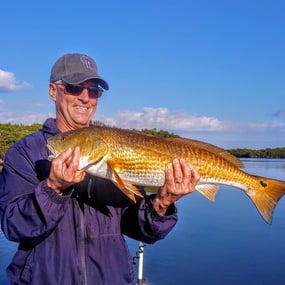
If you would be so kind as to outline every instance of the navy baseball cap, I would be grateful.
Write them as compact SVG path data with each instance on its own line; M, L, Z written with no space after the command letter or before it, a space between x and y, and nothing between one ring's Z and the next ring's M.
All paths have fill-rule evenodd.
M105 80L98 74L98 70L96 62L88 56L84 54L74 53L70 54L66 54L59 58L54 64L51 70L50 81L51 83L56 81L61 80L69 84L75 85L94 78L103 89L108 90L109 86L106 80Z

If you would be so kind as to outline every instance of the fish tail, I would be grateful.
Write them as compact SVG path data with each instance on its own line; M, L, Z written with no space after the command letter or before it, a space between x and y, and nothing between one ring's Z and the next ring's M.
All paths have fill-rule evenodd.
M257 180L259 185L256 191L250 189L246 192L257 208L262 217L268 224L272 224L272 218L273 212L279 200L285 193L285 182L277 180L265 178L264 177L254 176Z

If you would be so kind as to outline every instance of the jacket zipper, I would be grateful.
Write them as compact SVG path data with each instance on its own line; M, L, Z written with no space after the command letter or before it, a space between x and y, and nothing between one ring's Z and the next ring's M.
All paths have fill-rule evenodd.
M84 219L84 210L79 209L81 210L79 211L80 215L80 253L81 265L82 269L82 273L83 285L87 285L88 284L87 275L86 255L86 229ZM84 207L84 204L81 206Z

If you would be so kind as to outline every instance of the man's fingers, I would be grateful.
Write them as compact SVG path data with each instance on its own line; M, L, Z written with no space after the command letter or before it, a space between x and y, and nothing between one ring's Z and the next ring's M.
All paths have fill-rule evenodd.
M68 160L72 152L72 150L73 149L69 148L63 152L61 154L60 153L56 159L55 157L55 160L59 160L64 161Z
M165 179L165 183L172 183L174 182L173 175L174 170L173 169L172 163L169 163L166 167L165 173L166 171Z
M77 171L78 169L80 157L80 148L78 147L76 147L73 152L72 154L66 162L68 168L73 171Z
M174 182L179 184L183 182L183 178L184 174L181 167L180 160L176 159L173 160L174 176Z

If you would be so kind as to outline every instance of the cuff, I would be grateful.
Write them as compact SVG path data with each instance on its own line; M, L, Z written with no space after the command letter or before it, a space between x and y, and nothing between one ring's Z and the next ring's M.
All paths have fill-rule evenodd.
M170 218L172 218L177 215L177 209L174 203L172 204L168 207L166 212L164 216L159 215L153 206L153 200L156 195L157 194L153 194L149 196L147 196L145 197L146 203L146 205L153 218L153 219L163 221L167 220Z
M48 196L52 202L59 204L63 204L71 197L62 195L64 196L59 195L51 188L47 185L47 180L43 180L45 181L40 182L36 190L36 192L38 191Z

